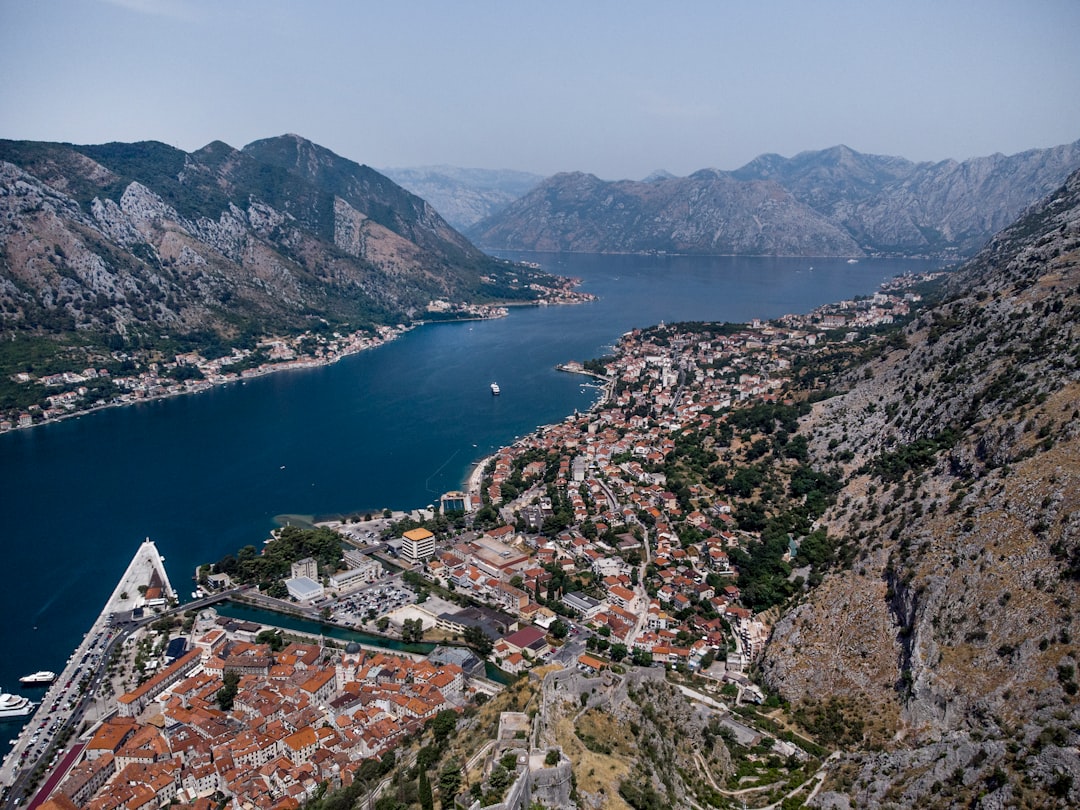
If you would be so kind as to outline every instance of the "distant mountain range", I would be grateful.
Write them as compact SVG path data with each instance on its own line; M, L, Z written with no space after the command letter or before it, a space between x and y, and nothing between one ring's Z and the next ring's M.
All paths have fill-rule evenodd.
M426 200L454 227L462 231L501 210L533 189L544 180L543 176L520 171L460 168L449 166L430 166L411 168L387 168L380 171L395 182Z
M86 145L0 140L0 326L12 334L106 336L123 346L158 340L162 334L190 337L194 342L340 326L356 328L411 319L435 299L453 304L535 300L538 294L529 284L545 274L488 257L448 224L429 204L381 174L297 136L287 135L254 142L238 150L218 140L191 154L157 142Z
M713 254L828 256L964 256L974 253L991 235L1014 220L1023 210L1057 186L1080 164L1080 142L1006 156L999 154L958 162L916 163L900 158L860 154L844 145L787 158L767 153L732 173L708 168L679 179L658 171L643 181L603 181L590 174L564 173L548 178L525 196L465 230L475 243L489 249L618 253L660 252Z

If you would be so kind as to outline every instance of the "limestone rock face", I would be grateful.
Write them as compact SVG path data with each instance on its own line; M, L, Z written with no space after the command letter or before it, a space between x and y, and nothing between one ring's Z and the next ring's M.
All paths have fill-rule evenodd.
M806 420L812 456L819 465L843 464L849 483L822 521L831 534L848 537L861 549L849 569L834 572L777 624L763 661L764 677L788 699L812 712L825 704L865 730L837 773L847 774L816 800L819 806L842 806L841 793L856 806L921 806L945 789L957 800L982 794L981 807L1080 800L1080 734L1076 641L1080 625L1074 606L1080 599L1080 354L1080 176L1079 172L1009 228L949 280L946 300L923 313L905 332L906 345L885 353L841 383L846 392L817 404Z
M447 166L430 166L426 167L381 169L382 173L398 184L427 201L455 228L463 232L480 221L496 213L537 186L545 178L526 172L507 170L470 169Z
M581 173L556 175L494 217L469 230L479 244L509 249L614 253L661 251L674 253L808 255L819 256L862 255L862 250L848 234L796 199L779 185L768 181L738 181L721 172L705 170L685 178L660 179L649 183L628 181L612 183Z
M132 331L217 333L227 339L246 329L303 329L312 324L396 322L437 299L455 302L535 299L524 269L485 256L422 200L371 169L341 157L298 136L288 135L251 143L241 151L217 141L191 154L155 142L87 146L0 140L0 324L45 335L84 330L130 335Z

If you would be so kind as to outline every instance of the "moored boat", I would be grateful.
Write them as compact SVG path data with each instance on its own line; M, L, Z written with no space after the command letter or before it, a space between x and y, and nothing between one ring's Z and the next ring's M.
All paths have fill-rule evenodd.
M35 705L28 698L8 693L2 693L0 696L0 719L23 716L30 714L33 710Z
M20 684L24 686L38 686L51 684L56 678L56 673L49 671L41 671L25 676L19 679Z

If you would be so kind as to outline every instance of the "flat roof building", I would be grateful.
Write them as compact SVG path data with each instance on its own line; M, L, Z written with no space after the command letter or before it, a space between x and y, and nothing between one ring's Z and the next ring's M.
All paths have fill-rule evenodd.
M591 619L597 615L603 607L603 603L581 592L572 592L563 595L561 601L568 607L580 613L582 618L587 621Z
M300 601L309 601L321 597L324 593L324 589L321 584L306 576L291 578L285 581L285 584L290 596Z
M435 547L435 537L433 533L423 527L404 532L401 550L401 557L413 563L417 563L434 555Z

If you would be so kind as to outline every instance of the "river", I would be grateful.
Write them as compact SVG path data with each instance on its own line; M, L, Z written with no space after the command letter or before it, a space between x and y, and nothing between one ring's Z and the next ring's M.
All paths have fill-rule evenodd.
M323 367L272 374L199 394L100 411L80 418L0 435L0 481L5 517L3 538L5 580L0 595L3 613L0 687L14 691L19 676L40 669L58 670L96 616L144 536L155 540L177 591L186 596L194 567L250 544L260 545L280 515L321 515L387 507L409 509L435 502L441 493L459 487L475 461L535 428L589 407L598 393L578 376L554 371L555 364L604 355L625 331L665 321L769 318L873 291L882 280L902 272L932 270L936 264L915 260L867 260L848 265L841 259L798 259L504 254L538 262L551 272L579 277L600 300L584 305L514 309L502 320L423 326L384 346ZM499 382L502 396L492 397L489 384Z

